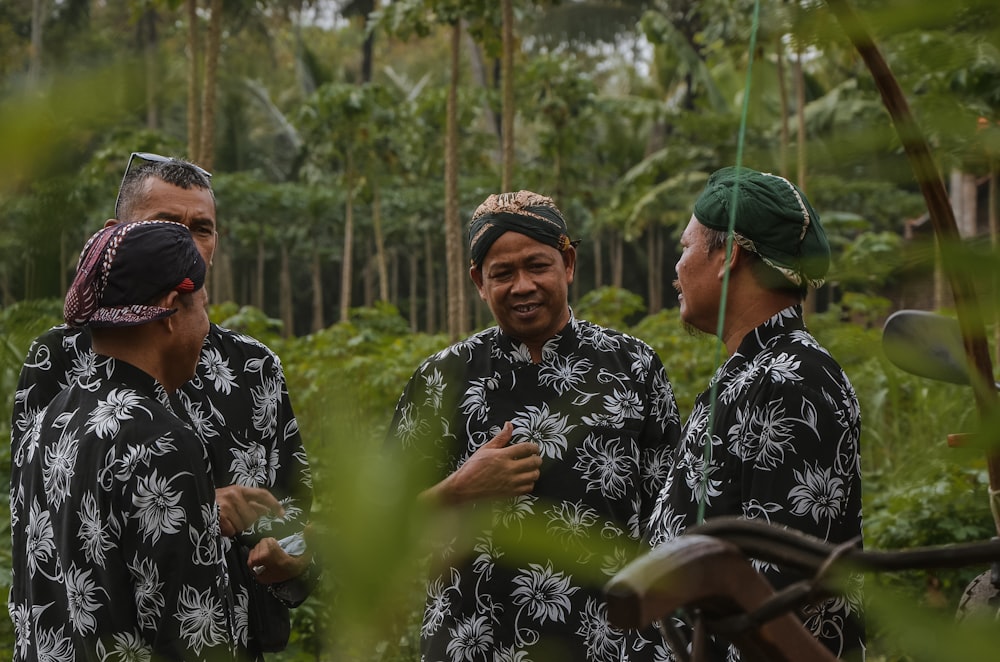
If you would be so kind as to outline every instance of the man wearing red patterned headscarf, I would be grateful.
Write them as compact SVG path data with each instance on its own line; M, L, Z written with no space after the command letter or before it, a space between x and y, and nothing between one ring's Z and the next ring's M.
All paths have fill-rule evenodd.
M95 378L86 385L74 383L57 395L37 418L37 423L12 450L11 505L13 567L9 609L15 628L14 660L63 659L132 659L195 660L235 659L235 607L226 572L211 467L202 442L171 408L168 397L193 376L209 325L204 285L206 265L185 225L154 221L111 226L98 232L85 246L63 308L67 325L90 327L95 355Z

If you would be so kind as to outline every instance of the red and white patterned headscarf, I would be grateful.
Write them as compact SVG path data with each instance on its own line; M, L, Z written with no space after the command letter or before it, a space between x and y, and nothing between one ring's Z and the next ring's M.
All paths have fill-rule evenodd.
M65 299L64 319L70 326L132 326L171 316L177 310L159 307L153 303L172 290L184 293L193 292L204 286L206 266L186 226L178 223L154 220L112 225L99 231L88 241L80 255L76 274Z

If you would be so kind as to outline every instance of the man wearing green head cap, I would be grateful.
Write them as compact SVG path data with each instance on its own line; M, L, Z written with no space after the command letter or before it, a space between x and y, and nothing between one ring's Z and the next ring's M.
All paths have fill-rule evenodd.
M498 323L426 359L414 374L400 400L390 430L404 465L420 472L412 491L460 524L432 542L441 553L430 574L421 633L421 660L436 661L618 662L628 656L625 633L608 625L601 588L641 547L641 536L666 473L666 460L680 433L679 416L668 377L657 355L645 342L575 317L568 304L568 288L576 273L576 250L563 217L551 199L528 190L489 196L474 213L469 227L470 275ZM651 628L647 638L660 636Z
M801 306L809 287L821 286L830 262L830 248L818 216L800 189L785 178L745 168L725 168L714 173L694 205L694 213L681 237L682 253L676 265L681 320L692 329L718 335L730 356L713 376L712 385L698 396L671 461L667 479L650 520L649 540L654 546L671 540L703 519L730 515L763 520L837 543L861 540L860 421L858 400L846 375L835 360L806 329ZM865 636L860 617L860 577L847 596L805 608L800 615L808 628L836 655L846 660L862 657ZM776 589L804 578L768 563L761 570ZM738 652L714 641L716 659L739 659ZM731 218L734 230L731 251L726 250Z

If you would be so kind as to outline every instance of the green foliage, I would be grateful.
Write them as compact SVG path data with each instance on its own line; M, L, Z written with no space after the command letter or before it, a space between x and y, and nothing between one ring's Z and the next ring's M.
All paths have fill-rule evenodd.
M448 345L446 336L413 335L395 308L389 304L380 304L374 309L352 309L350 319L308 336L272 345L281 357L304 438L324 446L337 440L338 434L324 423L330 416L351 422L352 426L370 426L376 435L388 422L387 413L391 412L410 375L424 357Z
M352 309L350 319L302 338L281 339L278 324L255 309L228 304L212 306L212 319L266 341L281 355L294 405L313 466L316 491L316 519L326 532L322 548L328 573L321 590L293 613L294 630L289 649L271 657L278 662L296 662L333 656L347 660L416 660L421 603L419 531L431 524L403 498L401 467L394 466L381 452L393 407L411 373L424 358L449 344L443 335L414 334L392 305ZM986 499L986 475L981 454L977 449L949 449L943 442L948 433L968 430L976 415L967 388L931 382L900 373L881 357L879 329L842 321L845 309L855 318L865 306L878 306L877 302L847 307L808 318L813 333L839 359L857 391L862 405L865 544L870 549L889 549L986 539L993 531ZM580 317L615 326L651 344L662 357L684 416L726 353L713 337L686 333L674 310L664 310L629 327L627 319L642 312L642 301L630 292L607 288L588 295L574 310ZM867 589L879 618L870 624L872 659L910 659L911 646L899 640L901 623L881 605L898 599L927 605L927 618L944 628L965 582L982 569L974 568L949 571L888 573L868 578ZM10 394L29 340L59 320L61 302L50 300L12 306L0 311L0 331L8 349L1 367L4 389ZM0 651L12 641L8 621L0 624ZM0 567L9 567L9 545L0 546ZM9 450L4 450L3 471L9 472Z
M267 316L260 310L251 306L239 306L231 301L221 304L211 304L210 309L210 319L221 326L250 336L269 346L279 342L282 326L281 321Z
M717 367L727 358L724 347L712 336L685 328L675 309L661 311L656 315L648 316L631 328L630 333L651 345L663 362L672 385L682 419L692 410L696 397L708 384Z
M345 197L357 193L355 247L362 256L372 240L366 206L379 185L387 246L401 273L412 255L428 256L427 272L440 274L443 150L449 26L461 20L488 64L499 56L499 3L461 0L402 0L383 4L367 23L377 46L374 86L349 85L363 32L355 25L305 24L308 11L268 11L267 3L226 3L215 185L220 200L220 229L244 300L258 278L273 287L279 245L290 250L294 292L307 290L305 253L314 251L327 270L344 255ZM976 499L983 467L970 453L943 448L946 433L968 429L977 418L968 390L901 375L881 357L876 330L888 304L882 296L901 276L895 232L925 210L908 163L865 69L823 3L762 4L761 38L751 81L745 162L761 169L807 172L808 193L834 244L837 303L830 313L811 317L810 328L844 365L862 401L868 545L886 547L948 534L936 513L960 535L974 535L984 520ZM750 0L705 0L695 3L516 3L517 184L553 195L584 237L608 230L634 244L653 226L670 230L683 225L704 174L736 159L737 109L744 101ZM129 150L182 154L186 143L183 45L186 29L178 1L157 4L156 42L148 43L136 23L143 3L46 2L41 80L29 82L31 2L0 3L0 290L4 302L59 295L83 239L106 218ZM212 319L266 341L282 356L302 429L314 460L321 513L338 525L335 572L349 583L297 610L292 648L281 659L321 659L335 640L340 659L415 659L412 617L387 625L374 608L407 589L398 561L370 551L406 547L400 539L371 537L372 521L391 531L410 531L407 508L371 499L396 475L368 454L380 445L396 398L419 360L448 344L444 336L413 334L394 308L354 309L347 320L312 335L285 340L273 315L279 303L267 297L260 310L231 303L213 307ZM855 3L873 25L944 170L956 165L983 176L999 154L1000 64L995 0L928 3L875 0ZM657 348L673 382L683 415L725 355L716 338L687 335L673 310L636 321L644 309L638 295L606 290L582 295L576 314L629 331ZM496 75L473 76L472 50L463 45L459 110L462 215L497 186L497 132L482 109L499 110ZM29 339L58 319L61 302L9 306L0 311L0 386L10 395ZM783 143L783 95L793 98L794 88L779 89L779 55L787 84L796 51L802 53L807 141ZM948 263L982 284L999 275L995 250L942 248ZM909 574L872 587L930 599L929 584L952 601L958 578ZM640 30L654 49L650 59L625 43ZM956 636L914 614L921 632ZM587 31L598 40L622 37L616 49L594 48ZM984 293L986 316L1000 308L995 291ZM956 509L936 511L932 491ZM343 177L348 158L356 158L356 177ZM637 283L653 266L635 261ZM802 148L803 162L779 159ZM919 513L912 526L891 519ZM561 20L582 11L590 21ZM892 620L892 606L872 613ZM649 10L633 32L638 10ZM137 55L148 44L151 60Z
M645 305L641 297L631 292L610 286L592 290L583 295L574 306L575 315L601 325L616 329L626 329L628 320L633 319L645 310Z
M938 609L934 609L896 593L883 591L870 591L867 607L867 613L870 621L886 625L874 637L870 636L867 659L875 661L936 662L953 662L959 660L978 661L993 660L1000 644L996 622L992 617L957 623Z

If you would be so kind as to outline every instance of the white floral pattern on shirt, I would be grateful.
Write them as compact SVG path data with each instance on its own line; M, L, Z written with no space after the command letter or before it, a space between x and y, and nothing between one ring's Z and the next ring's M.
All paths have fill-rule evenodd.
M21 453L12 467L11 488L13 575L8 607L16 629L15 660L141 659L189 659L202 654L234 658L233 604L226 573L210 468L201 441L157 396L162 390L150 376L126 363L103 357L95 364L102 381L72 386L59 393L39 416L42 423L31 431L39 451L33 455Z
M513 443L538 442L544 463L533 493L491 504L490 523L468 540L437 540L443 561L428 579L425 610L421 630L423 660L438 662L527 662L544 658L546 647L560 646L562 659L598 662L619 660L626 651L624 635L607 624L601 585L632 558L666 474L667 459L680 433L679 417L673 393L660 359L648 345L631 337L575 318L543 347L541 363L533 365L527 348L491 327L430 357L415 372L397 406L391 429L403 462L437 479L443 478L499 432L505 420L513 422ZM560 550L528 559L517 553L518 542L539 532Z
M654 545L672 540L697 523L699 504L704 504L705 520L720 516L740 516L768 521L834 542L845 542L861 536L861 484L859 466L860 413L856 396L847 376L827 351L805 330L800 306L794 306L780 312L745 337L736 352L711 378L718 391L710 453L706 453L712 387L700 394L687 421L669 473L651 519L649 541ZM858 594L848 599L831 599L809 610L803 617L811 631L837 655L864 646ZM757 565L774 587L780 588L801 578L767 563ZM731 648L726 654L730 660L739 660L738 652ZM636 646L654 646L652 640Z

